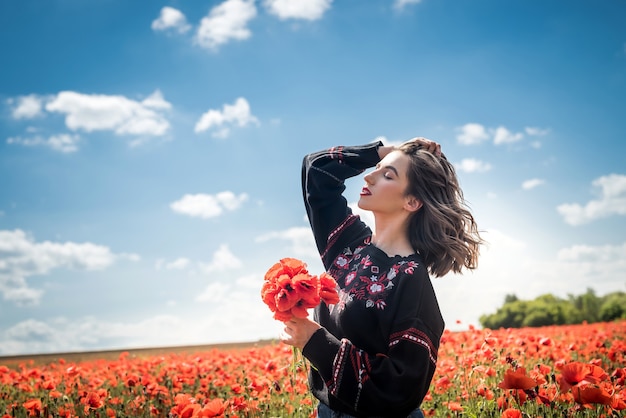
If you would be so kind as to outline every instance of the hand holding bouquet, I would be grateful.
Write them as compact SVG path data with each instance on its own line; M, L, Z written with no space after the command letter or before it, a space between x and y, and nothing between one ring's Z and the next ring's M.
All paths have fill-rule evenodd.
M316 307L322 301L329 305L336 304L339 300L335 280L327 273L316 276L309 273L306 264L299 260L292 258L283 258L269 269L265 275L261 293L262 299L274 314L274 318L284 322L289 320L293 317L304 318L308 316L307 309Z

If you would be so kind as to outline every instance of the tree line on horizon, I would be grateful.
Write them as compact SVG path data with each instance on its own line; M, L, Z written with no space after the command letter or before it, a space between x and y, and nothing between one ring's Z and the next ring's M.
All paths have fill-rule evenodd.
M619 291L609 293L603 296L597 296L593 289L588 288L585 294L575 295L569 294L566 300L548 293L537 297L533 300L521 300L514 294L506 294L503 304L495 313L482 315L479 320L483 328L493 329L506 328L538 327L552 325L567 325L584 323L607 322L626 318L626 293Z

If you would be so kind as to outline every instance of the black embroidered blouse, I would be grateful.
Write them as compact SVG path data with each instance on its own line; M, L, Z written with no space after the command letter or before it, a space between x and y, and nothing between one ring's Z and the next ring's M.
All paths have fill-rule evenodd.
M314 395L334 410L357 416L405 417L420 405L428 390L436 365L439 342L444 329L444 323L427 270L418 254L391 257L371 243L372 232L349 208L342 194L345 189L344 181L377 164L380 160L377 150L382 143L351 147L338 147L308 155L304 158L302 174L303 192L307 212L319 251L326 269L336 280L340 289L340 302L333 306L320 305L315 311L315 318L323 327L314 334L302 350L313 366L310 371L309 382Z

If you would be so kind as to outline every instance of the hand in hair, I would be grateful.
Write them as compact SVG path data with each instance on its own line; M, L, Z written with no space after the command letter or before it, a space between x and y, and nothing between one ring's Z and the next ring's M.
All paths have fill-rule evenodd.
M436 142L423 137L415 137L405 142L404 144L408 144L413 143L418 145L422 148L432 153L438 157L442 156L441 148L440 144Z
M400 147L404 145L413 145L432 153L433 154L438 157L442 156L441 148L440 144L436 142L423 137L416 137L402 143ZM381 160L383 158L391 152L398 149L398 147L389 145L390 146L382 146L378 148L378 153Z

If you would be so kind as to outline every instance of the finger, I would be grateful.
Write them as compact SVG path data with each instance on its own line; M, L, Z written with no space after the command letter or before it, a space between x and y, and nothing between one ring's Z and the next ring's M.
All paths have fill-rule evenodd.
M435 142L423 137L415 137L407 142L411 142L415 143L425 149L429 151L431 151L431 147L432 147L437 144Z
M414 142L421 146L425 150L434 154L441 157L441 147L439 143L423 137L417 137L410 140L410 142Z
M284 331L279 334L279 340L283 343L287 344L291 344L293 338L292 337L289 333L286 332L286 330L282 330Z
M424 140L424 145L427 151L434 153L436 150L438 145L436 142L429 140Z

